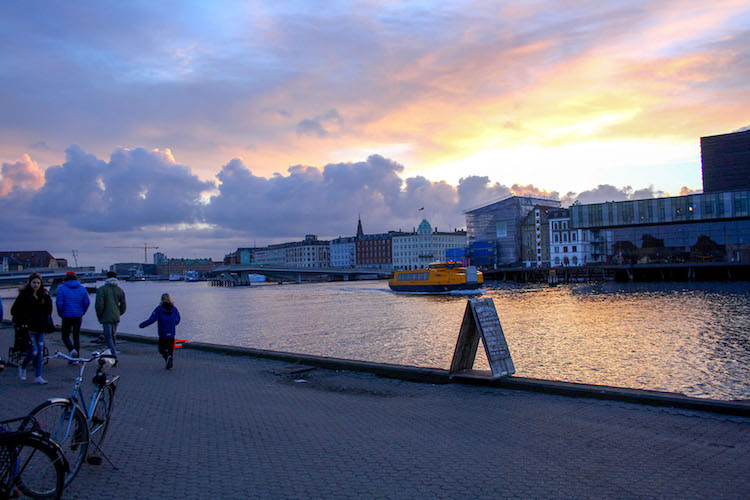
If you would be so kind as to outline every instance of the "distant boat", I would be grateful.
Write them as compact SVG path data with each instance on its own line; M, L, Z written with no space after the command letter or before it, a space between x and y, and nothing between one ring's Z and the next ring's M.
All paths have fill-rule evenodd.
M249 279L251 283L262 283L266 281L266 276L258 274L249 274Z
M182 276L179 273L169 274L169 281L180 281L182 280Z
M188 282L198 282L200 277L198 272L196 271L185 271L184 275L183 276L184 280Z
M458 290L471 290L483 288L483 273L478 271L475 266L464 267L462 263L449 261L430 264L427 269L404 271L395 271L389 285L393 291L402 292L426 292L437 293Z

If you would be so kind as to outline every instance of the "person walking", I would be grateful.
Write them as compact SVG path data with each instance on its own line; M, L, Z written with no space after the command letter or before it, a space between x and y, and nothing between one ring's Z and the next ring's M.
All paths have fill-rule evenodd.
M150 317L139 325L140 328L144 328L158 321L158 351L165 358L167 371L173 367L173 356L176 327L180 322L181 318L178 310L174 305L173 300L169 293L164 293L161 297L160 305L155 308Z
M39 384L47 384L46 380L42 378L42 368L44 352L44 334L55 330L51 317L52 311L52 299L44 287L41 276L37 273L32 273L29 277L26 285L20 289L19 293L11 309L11 313L14 325L27 331L31 340L31 344L25 358L19 367L19 376L20 380L26 380L26 368L33 360L35 372L35 382Z
M116 272L110 270L106 275L105 285L101 287L97 290L95 302L95 308L98 319L103 328L103 334L105 341L113 357L117 363L116 338L116 332L121 316L126 310L126 297L124 291L119 286Z
M78 281L77 276L72 270L66 273L63 284L59 287L56 299L56 305L58 314L62 319L61 332L63 342L68 350L71 357L78 357L80 350L80 330L82 322L82 318L85 314L90 304L88 292L84 286ZM73 336L73 341L71 342L70 337L71 331Z

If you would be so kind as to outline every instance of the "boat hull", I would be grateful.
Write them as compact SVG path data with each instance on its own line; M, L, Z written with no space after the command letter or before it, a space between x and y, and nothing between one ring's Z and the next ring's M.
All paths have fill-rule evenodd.
M473 283L438 284L430 284L408 285L404 284L400 285L393 284L389 284L391 290L398 292L421 292L436 293L453 291L458 290L477 290L483 288L483 283L479 282Z

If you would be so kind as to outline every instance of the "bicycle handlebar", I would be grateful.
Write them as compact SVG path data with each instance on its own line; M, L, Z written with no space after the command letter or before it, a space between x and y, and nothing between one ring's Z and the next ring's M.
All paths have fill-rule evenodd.
M58 358L62 358L72 362L81 362L85 363L101 358L109 358L116 359L115 355L107 354L102 354L97 351L93 351L90 358L83 358L79 357L75 358L63 353L58 351L56 352L54 357Z

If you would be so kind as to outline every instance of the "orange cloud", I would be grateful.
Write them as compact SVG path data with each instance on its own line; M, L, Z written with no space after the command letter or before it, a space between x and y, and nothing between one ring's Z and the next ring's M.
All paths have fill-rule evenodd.
M39 167L37 163L32 160L28 154L24 154L19 161L12 163L3 163L0 171L3 175L0 179L0 196L5 196L15 190L38 190L44 183L44 173Z

